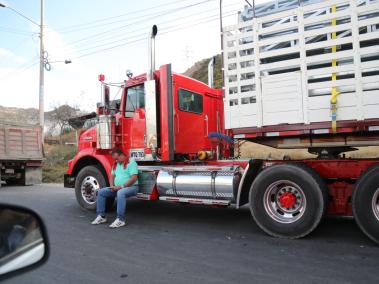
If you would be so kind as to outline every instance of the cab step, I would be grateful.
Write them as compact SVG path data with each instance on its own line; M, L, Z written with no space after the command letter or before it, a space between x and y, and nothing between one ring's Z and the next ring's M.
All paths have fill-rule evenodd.
M195 204L209 205L222 206L228 206L232 203L231 202L230 200L225 200L205 199L191 198L185 197L165 196L161 196L160 195L159 200L173 202L177 202Z

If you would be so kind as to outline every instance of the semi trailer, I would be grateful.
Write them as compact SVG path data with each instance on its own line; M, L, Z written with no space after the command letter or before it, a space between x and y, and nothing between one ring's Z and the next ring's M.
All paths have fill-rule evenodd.
M4 182L8 185L27 185L38 184L42 182L42 170L43 152L41 140L41 129L39 126L25 125L18 125L15 123L0 122L0 187L2 182Z
M379 156L363 159L348 159L345 154L359 147L379 145L379 0L283 1L279 0L245 9L238 16L238 24L222 28L224 89L217 89L183 75L172 72L170 63L155 70L154 41L158 29L154 25L149 42L149 68L146 74L129 78L122 87L121 102L116 106L109 103L109 89L102 74L99 78L103 86L101 103L97 107L97 125L80 133L77 154L69 163L64 179L66 187L74 187L77 200L82 208L95 210L97 190L108 185L113 162L110 154L111 148L118 147L139 164L139 190L137 198L150 201L180 202L216 206L231 206L238 209L245 205L249 206L253 219L263 231L275 237L292 238L304 237L314 230L325 215L353 216L363 233L379 244ZM281 149L305 149L314 154L314 158L297 160L241 159L237 154L240 141L249 141Z

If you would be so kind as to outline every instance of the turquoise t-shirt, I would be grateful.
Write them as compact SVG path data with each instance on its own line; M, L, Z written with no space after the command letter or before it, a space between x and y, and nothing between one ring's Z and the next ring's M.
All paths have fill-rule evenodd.
M112 170L111 174L115 176L114 181L114 185L117 186L121 186L129 180L133 175L138 174L138 166L134 159L130 158L127 166L125 170L123 163L117 163L116 168L117 169L112 169ZM132 185L137 185L138 183L138 179L136 182Z

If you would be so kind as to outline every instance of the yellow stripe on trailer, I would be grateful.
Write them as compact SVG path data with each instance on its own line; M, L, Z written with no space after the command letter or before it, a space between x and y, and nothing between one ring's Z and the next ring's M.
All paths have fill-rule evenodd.
M337 97L339 93L336 86L333 86L332 88L331 101L330 99L331 106L330 106L332 122L332 131L336 133L337 127ZM336 73L332 73L332 81L336 81L337 79L337 75ZM337 65L337 60L333 58L332 63L332 67L336 67ZM332 13L336 13L337 10L336 5L333 5L331 11ZM332 26L337 26L337 21L335 17L333 20L332 18ZM336 53L337 51L337 46L335 45L333 46L332 47L332 53ZM333 40L337 38L337 34L336 32L332 32L332 38Z

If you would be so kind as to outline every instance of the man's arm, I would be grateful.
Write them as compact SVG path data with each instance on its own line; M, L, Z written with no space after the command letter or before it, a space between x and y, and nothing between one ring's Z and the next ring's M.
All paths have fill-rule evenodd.
M114 181L115 175L111 174L110 181L110 189L113 191L117 190L117 188L114 184Z
M134 184L138 179L138 174L134 174L128 181L120 186L118 186L112 187L116 190L119 190L123 188L128 187Z
M112 174L111 173L110 182L110 186L111 188L114 187L114 177L116 177Z
M138 174L134 174L127 182L123 184L123 187L128 187L134 184L138 179Z
M128 187L134 184L138 179L138 174L134 175L132 175L132 176L127 182L122 185L116 186L114 188L115 190L119 190L125 187Z

